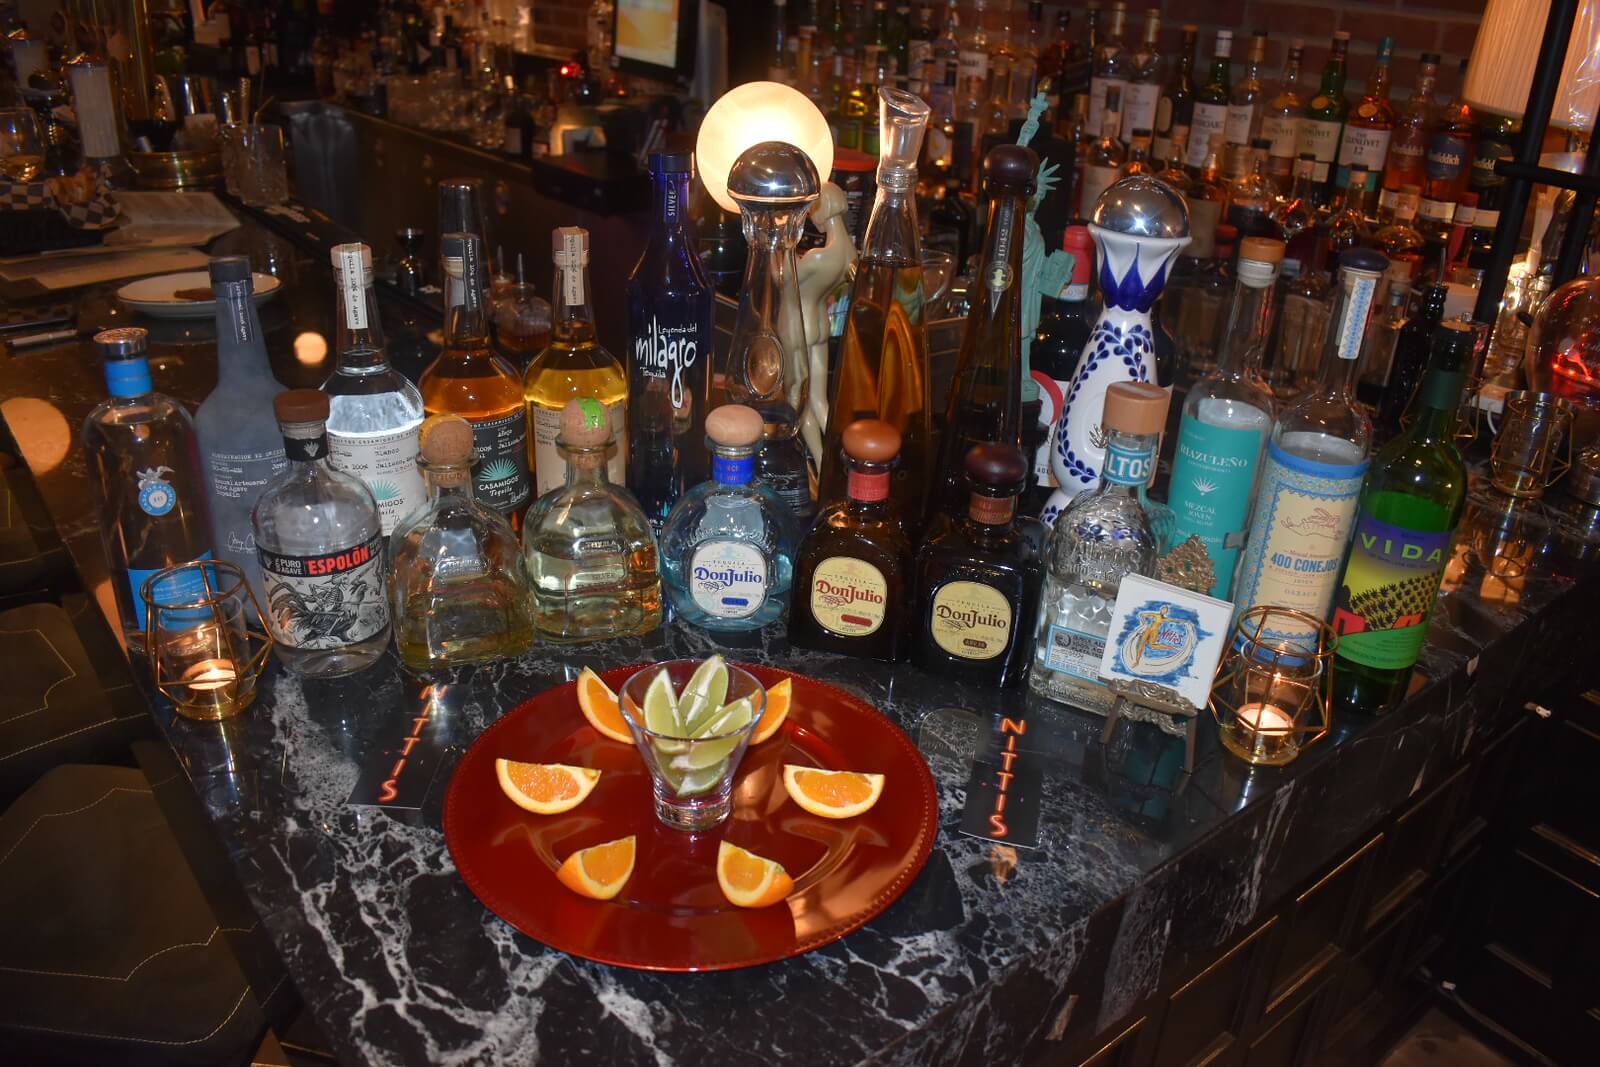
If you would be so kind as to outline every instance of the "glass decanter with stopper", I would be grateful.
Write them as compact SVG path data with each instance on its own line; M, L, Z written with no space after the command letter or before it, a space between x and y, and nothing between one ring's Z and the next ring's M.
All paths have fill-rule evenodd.
M1107 445L1099 481L1093 489L1077 495L1056 520L1046 551L1047 565L1029 687L1038 695L1104 714L1113 700L1098 674L1120 583L1125 574L1151 575L1172 528L1172 512L1147 500L1146 489L1153 473L1170 398L1168 391L1147 382L1116 382L1106 391L1102 420Z
M644 512L630 492L608 480L609 458L617 448L613 418L607 406L592 397L570 399L563 409L556 443L567 469L565 485L540 497L525 515L523 531L524 559L533 596L535 630L542 641L572 643L644 634L658 628L662 619L662 592L656 541Z
M915 527L922 521L933 456L932 399L923 318L925 296L916 204L917 163L930 109L914 95L894 88L879 89L880 142L876 197L855 266L848 313L823 444L819 499L838 500L845 492L848 470L841 447L845 429L861 419L879 419L893 426L901 438L900 464L892 476L902 515Z
M390 585L398 654L405 667L420 671L519 655L530 645L533 636L532 609L520 545L508 519L473 499L472 466L475 460L472 426L463 417L447 414L426 419L420 431L421 464L429 493L424 506L401 518L391 537Z
M782 616L787 609L797 537L792 513L769 484L756 478L756 454L766 436L764 416L747 405L724 405L712 410L706 418L707 443L712 455L712 479L688 491L673 507L661 540L662 574L675 614L691 624L711 630L753 631Z

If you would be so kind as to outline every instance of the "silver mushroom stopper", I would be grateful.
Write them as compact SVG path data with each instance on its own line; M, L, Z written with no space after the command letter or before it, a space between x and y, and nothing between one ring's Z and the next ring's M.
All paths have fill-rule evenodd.
M1143 175L1134 175L1117 180L1101 194L1093 211L1092 222L1105 229L1130 235L1157 238L1184 238L1190 235L1189 212L1183 197L1162 182Z
M740 154L730 171L727 184L730 198L753 207L788 205L810 202L820 194L821 182L816 168L808 155L796 146L780 141L768 141L753 145Z

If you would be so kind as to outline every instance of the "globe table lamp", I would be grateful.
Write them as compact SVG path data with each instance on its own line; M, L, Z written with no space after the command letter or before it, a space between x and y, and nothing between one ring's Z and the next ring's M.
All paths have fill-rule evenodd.
M811 100L798 90L777 82L760 81L743 84L727 92L715 102L702 121L696 143L696 163L703 184L722 209L737 214L740 206L728 193L728 178L736 160L748 149L762 142L781 141L797 147L809 158L818 176L825 180L833 167L833 141L826 119Z

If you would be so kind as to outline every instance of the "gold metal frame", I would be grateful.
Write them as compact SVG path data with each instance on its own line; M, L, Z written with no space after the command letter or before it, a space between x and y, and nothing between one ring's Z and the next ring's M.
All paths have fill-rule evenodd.
M1518 390L1507 394L1501 424L1491 449L1490 464L1490 483L1499 491L1520 499L1535 499L1559 480L1571 467L1576 412L1572 402L1550 393ZM1536 425L1541 421L1554 421L1557 425L1527 463L1504 454L1507 431L1512 427L1512 403L1528 405L1526 420ZM1553 455L1560 448L1562 455Z
M1326 622L1295 609L1264 605L1246 610L1238 619L1212 685L1208 706L1220 729L1223 746L1243 760L1254 764L1285 765L1328 734L1331 724L1332 677L1338 636ZM1280 699L1283 693L1297 694L1287 727L1266 731L1240 716L1241 709L1252 704L1266 704L1266 694L1280 694L1272 706L1287 715L1290 702ZM1303 639L1273 640L1262 636L1270 627L1275 629L1307 632ZM1262 698L1249 700L1251 676L1261 678Z
M146 605L146 644L149 667L158 690L171 701L176 711L187 718L210 721L231 717L245 710L255 699L256 683L275 644L243 571L233 563L217 560L201 560L164 569L146 580L139 591ZM217 636L215 655L211 660L185 663L182 671L163 656L158 622L161 612L207 611L211 612L211 623L197 622L188 632L210 625ZM191 569L198 569L205 592L201 598L179 603L158 603L154 591L159 583ZM224 602L242 591L249 608L241 636L224 611ZM238 584L219 592L216 575L227 574ZM218 673L215 678L196 673L196 668L208 665Z

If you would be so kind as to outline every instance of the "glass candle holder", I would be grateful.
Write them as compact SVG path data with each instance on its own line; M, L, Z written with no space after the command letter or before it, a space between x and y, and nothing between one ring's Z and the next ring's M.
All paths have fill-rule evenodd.
M200 720L218 720L238 714L253 702L257 680L274 645L242 570L228 561L203 560L161 570L143 583L141 593L147 608L147 653L154 682L182 716Z
M1209 705L1225 748L1250 764L1285 765L1329 732L1333 659L1338 639L1330 625L1306 613L1264 604L1244 612L1239 618L1213 684ZM1293 633L1292 639L1267 635Z
M1567 400L1552 394L1520 390L1507 394L1502 424L1492 446L1489 478L1496 489L1520 499L1537 498L1569 469L1572 437L1573 405Z

